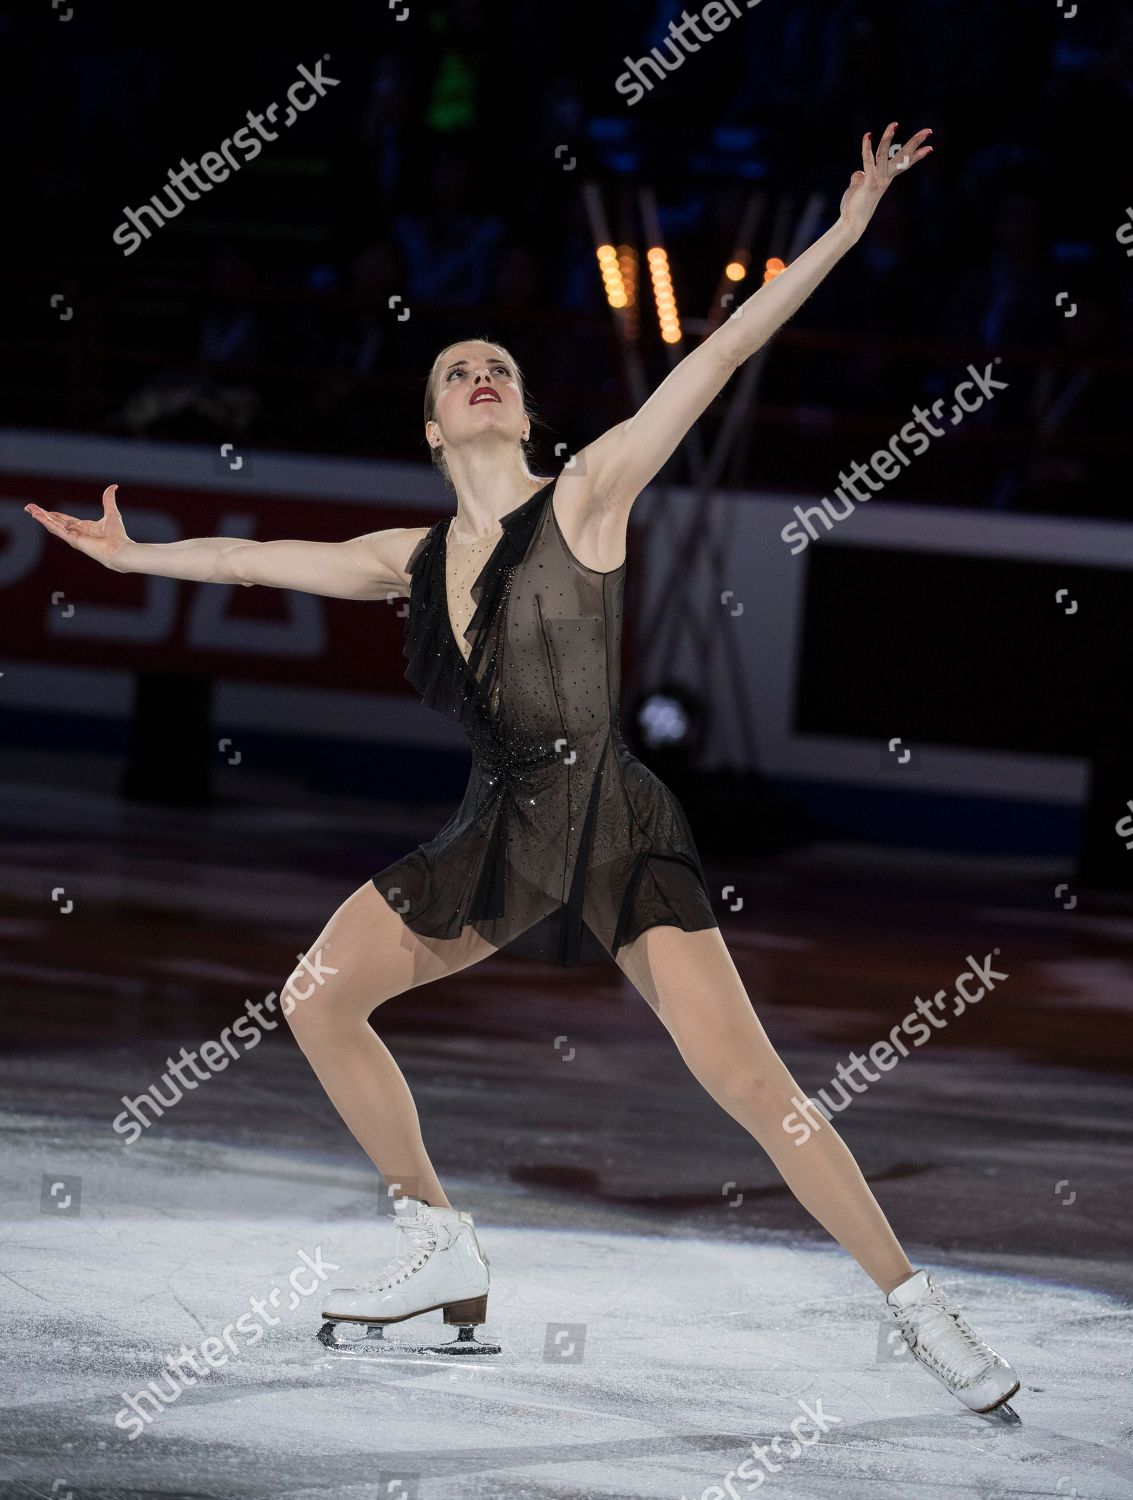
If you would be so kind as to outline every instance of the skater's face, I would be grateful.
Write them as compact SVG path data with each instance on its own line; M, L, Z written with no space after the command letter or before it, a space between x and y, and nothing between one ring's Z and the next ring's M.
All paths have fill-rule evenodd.
M524 395L514 363L499 346L476 340L452 345L439 356L432 373L432 419L426 422L426 437L432 447L442 444L446 451L491 433L517 445L527 440L530 424L524 408Z

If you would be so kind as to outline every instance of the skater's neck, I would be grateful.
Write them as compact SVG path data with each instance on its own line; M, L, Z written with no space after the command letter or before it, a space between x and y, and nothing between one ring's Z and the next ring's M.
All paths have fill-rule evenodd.
M550 481L530 473L519 449L512 447L504 457L483 445L475 444L446 455L457 499L452 530L461 538L489 533L498 529L501 518L516 508Z

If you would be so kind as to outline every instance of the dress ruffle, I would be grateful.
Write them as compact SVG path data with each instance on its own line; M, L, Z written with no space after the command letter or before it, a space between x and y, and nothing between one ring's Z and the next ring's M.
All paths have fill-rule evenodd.
M499 608L513 569L525 558L541 513L541 503L553 481L501 518L502 533L469 590L475 609L463 636L471 648L467 661L457 645L449 619L445 573L445 534L448 518L434 524L413 550L406 567L410 580L409 607L405 618L403 654L407 661L405 676L429 707L452 716L471 731L474 745L498 713L497 691L506 611Z

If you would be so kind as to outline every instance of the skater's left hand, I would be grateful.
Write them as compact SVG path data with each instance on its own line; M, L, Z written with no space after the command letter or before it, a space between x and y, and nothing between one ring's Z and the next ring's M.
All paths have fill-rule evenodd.
M901 175L932 151L932 147L921 144L932 132L930 127L920 130L890 156L890 149L897 122L892 122L883 133L875 155L871 149L871 135L867 132L862 139L863 169L854 172L840 205L839 219L856 238L863 232L887 187L897 176Z

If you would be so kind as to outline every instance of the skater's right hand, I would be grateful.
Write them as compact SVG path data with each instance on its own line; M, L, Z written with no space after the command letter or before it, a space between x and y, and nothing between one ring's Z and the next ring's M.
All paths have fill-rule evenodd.
M76 549L114 571L124 571L118 564L124 551L132 542L126 534L116 503L116 483L105 488L102 497L104 515L97 521L78 519L62 513L46 511L34 503L25 505L24 510L51 532Z

